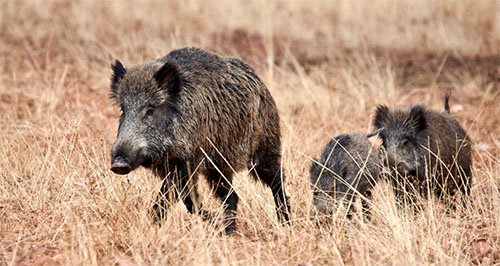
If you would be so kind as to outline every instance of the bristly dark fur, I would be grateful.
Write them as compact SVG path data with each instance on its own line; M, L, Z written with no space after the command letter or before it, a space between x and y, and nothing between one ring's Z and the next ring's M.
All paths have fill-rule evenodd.
M344 134L337 136L335 139L337 143L337 145L342 145L340 146L345 147L349 146L352 140L352 139L351 135L347 134Z

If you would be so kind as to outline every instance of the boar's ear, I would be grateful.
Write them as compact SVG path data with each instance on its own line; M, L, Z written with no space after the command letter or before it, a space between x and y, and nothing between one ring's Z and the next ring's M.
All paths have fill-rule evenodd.
M309 177L311 184L315 186L318 184L316 184L318 177L318 176L321 171L321 167L319 164L319 159L317 158L313 158L309 171L310 171L310 177Z
M383 127L387 124L389 117L389 108L385 105L379 105L376 109L375 115L374 117L373 124L375 128L379 129Z
M416 131L421 131L426 129L427 125L424 106L418 105L411 108L410 113L410 118L411 124Z
M377 135L381 132L383 128L379 128L375 130L366 134L366 137L369 138L370 138Z
M180 82L180 75L178 70L176 66L169 62L166 62L153 76L159 88L166 88L171 95L177 94L180 90L181 85Z
M115 63L111 65L111 66L113 73L111 79L111 97L114 98L118 95L117 86L118 82L123 78L127 71L119 60L115 60Z

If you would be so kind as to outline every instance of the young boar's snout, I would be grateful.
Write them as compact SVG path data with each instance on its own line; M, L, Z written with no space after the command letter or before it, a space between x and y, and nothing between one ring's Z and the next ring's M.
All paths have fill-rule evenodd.
M401 175L415 175L416 173L416 169L412 165L407 162L404 161L397 158L397 156L391 153L386 154L385 163L390 169L395 169L397 173Z

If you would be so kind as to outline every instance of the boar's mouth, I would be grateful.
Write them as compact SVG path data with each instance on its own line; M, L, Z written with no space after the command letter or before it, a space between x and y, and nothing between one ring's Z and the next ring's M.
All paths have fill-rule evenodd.
M138 166L142 166L146 168L148 168L152 166L153 161L151 157L147 156L140 158L139 159L139 160L134 163L135 162L130 162L123 157L119 156L114 158L113 158L112 162L111 169L114 173L122 175L125 175L136 169Z
M147 168L151 167L153 163L153 159L151 157L147 156L145 156L142 160L141 164L140 165L146 168Z
M397 174L403 177L417 177L417 173L416 169L401 168L397 168L395 169Z
M407 175L415 177L417 177L417 173L416 169L410 169L409 171L408 169Z

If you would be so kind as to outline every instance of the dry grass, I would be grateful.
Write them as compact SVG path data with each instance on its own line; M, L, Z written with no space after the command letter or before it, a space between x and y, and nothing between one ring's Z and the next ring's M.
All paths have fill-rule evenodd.
M500 263L500 254L500 74L500 4L496 1L270 1L136 1L0 1L0 265L65 264L173 265L241 264L245 265L394 264L399 265ZM142 169L125 177L114 175L109 169L109 151L116 132L118 111L108 99L110 63L116 57L128 65L148 61L182 46L196 46L242 57L254 66L276 99L282 117L283 166L288 177L286 184L293 210L293 227L277 225L270 191L241 173L234 187L241 198L238 213L238 235L223 237L217 225L188 214L179 203L162 226L153 226L147 214L161 182ZM438 109L442 109L442 96L446 90L452 90L452 112L461 121L475 142L472 205L460 215L446 215L439 203L429 200L423 213L416 217L397 210L388 186L382 183L375 192L373 222L337 220L334 225L318 228L309 217L311 193L307 179L310 157L317 156L329 137L351 130L367 131L376 104L405 105L421 102ZM210 210L220 212L219 205L203 186L203 200Z

